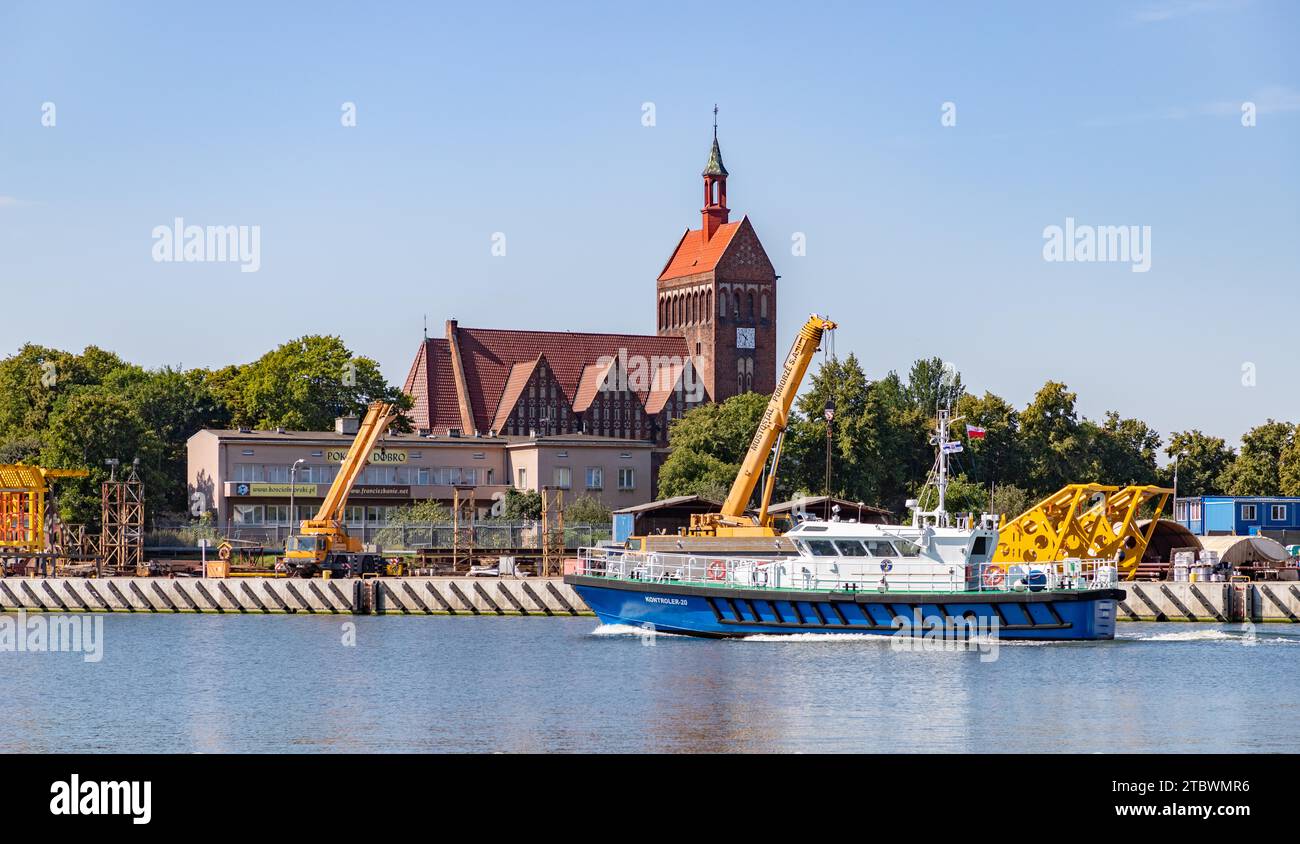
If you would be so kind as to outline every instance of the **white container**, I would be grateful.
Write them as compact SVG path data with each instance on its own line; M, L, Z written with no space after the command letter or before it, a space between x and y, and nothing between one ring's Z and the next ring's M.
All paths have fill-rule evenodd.
M498 571L501 576L511 575L515 574L516 561L514 556L499 556Z

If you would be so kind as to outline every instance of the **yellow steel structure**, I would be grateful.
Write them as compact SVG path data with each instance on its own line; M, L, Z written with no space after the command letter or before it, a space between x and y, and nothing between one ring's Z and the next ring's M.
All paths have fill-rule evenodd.
M47 480L61 478L85 478L89 473L85 470L53 469L22 464L0 464L0 551L17 556L44 553L47 549L47 538L45 532L46 510L46 498L51 489Z
M319 565L334 553L355 553L363 550L360 539L349 536L344 527L345 508L352 489L368 462L376 444L398 414L394 404L377 401L370 404L367 412L333 482L313 519L301 520L299 536L289 536L286 546L286 555L290 562Z
M782 373L744 458L739 472L719 513L693 514L689 534L697 536L758 537L778 535L767 512L773 490L780 453L779 442L787 426L790 409L805 374L826 332L837 328L834 322L814 314L806 321L795 340L786 359ZM746 512L770 454L772 458L768 482L764 489L758 517L749 516Z
M998 544L992 562L1017 563L1057 561L1070 557L1113 560L1131 580L1156 528L1158 517L1173 493L1172 489L1154 486L1112 486L1097 484L1071 484L1045 499L1028 511L1000 526ZM1153 501L1155 515L1144 531L1138 527L1139 510Z

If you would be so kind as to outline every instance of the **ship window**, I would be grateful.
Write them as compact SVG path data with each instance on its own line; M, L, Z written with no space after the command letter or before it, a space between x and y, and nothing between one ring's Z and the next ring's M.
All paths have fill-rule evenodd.
M856 540L835 540L834 543L836 547L843 556L852 557L859 557L867 555L862 543Z
M921 553L920 547L914 543L904 539L899 539L896 543L899 554L904 557L918 557Z
M987 536L978 536L974 538L972 546L971 555L974 556L983 556L987 554Z
M838 555L832 542L828 540L819 539L807 540L806 542L813 556L828 556L833 557Z
M874 557L888 557L896 555L896 551L889 541L882 540L865 540L865 544L870 555Z

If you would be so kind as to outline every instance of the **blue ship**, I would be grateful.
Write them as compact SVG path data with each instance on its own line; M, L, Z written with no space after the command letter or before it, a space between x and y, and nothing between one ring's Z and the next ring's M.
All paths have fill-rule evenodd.
M992 636L1009 640L1097 640L1114 638L1117 603L1125 598L1114 561L1073 559L1022 564L991 561L997 542L997 519L987 515L973 522L920 512L911 525L898 526L806 518L785 534L799 553L778 559L646 552L624 548L582 550L577 570L565 577L602 622L705 637L740 637L758 634L825 633L896 635Z

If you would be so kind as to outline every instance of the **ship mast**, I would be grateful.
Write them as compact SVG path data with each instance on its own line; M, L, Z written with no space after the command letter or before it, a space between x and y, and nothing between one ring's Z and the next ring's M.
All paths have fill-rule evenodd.
M960 440L949 440L948 428L952 424L959 421L964 417L952 418L951 395L944 395L939 398L936 409L936 429L930 438L936 449L936 463L926 483L927 487L933 484L937 491L937 504L933 510L923 510L919 500L913 510L913 525L919 527L928 524L938 527L950 527L949 516L946 510L946 496L949 480L949 470L948 463L950 454L963 450ZM920 495L926 494L923 487Z

